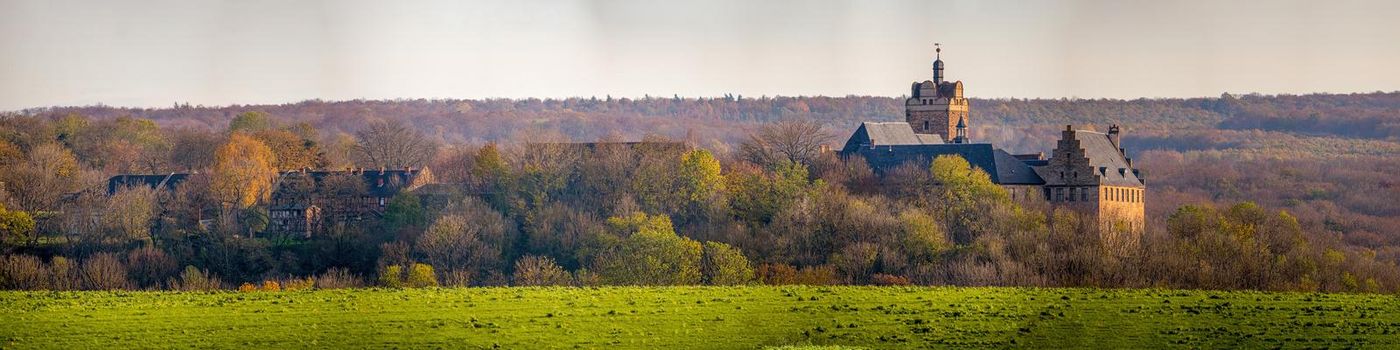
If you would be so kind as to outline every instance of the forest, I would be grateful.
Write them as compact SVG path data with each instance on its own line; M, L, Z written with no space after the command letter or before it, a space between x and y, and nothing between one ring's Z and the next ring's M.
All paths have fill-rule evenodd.
M863 162L820 151L824 145L837 148L860 121L902 120L900 99L884 97L683 97L305 102L281 105L208 107L177 104L169 108L58 107L9 112L0 117L0 235L0 289L259 289L388 286L803 284L1149 287L1364 292L1392 292L1400 288L1400 207L1396 173L1400 173L1400 92L1341 95L1223 95L1218 98L1117 100L973 100L971 136L1017 153L1049 151L1064 124L1087 128L1115 123L1125 127L1124 145L1148 178L1148 226L1138 245L1110 247L1081 216L1033 201L1013 201L980 170L957 158L938 158L932 166L878 179ZM308 237L266 234L269 200L278 170L428 167L438 183L429 191L400 192L373 220L329 220ZM117 174L164 174L174 172L196 173L173 191L137 187L108 192L106 179ZM571 142L643 142L579 152ZM327 181L317 191L331 196L363 190Z

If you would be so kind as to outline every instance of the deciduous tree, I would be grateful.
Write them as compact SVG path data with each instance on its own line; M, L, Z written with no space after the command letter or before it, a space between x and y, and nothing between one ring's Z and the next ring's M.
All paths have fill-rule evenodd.
M369 167L382 167L394 169L406 167L421 167L428 164L433 158L437 149L436 143L430 140L417 131L396 120L395 121L379 122L372 123L364 129L356 133L358 141L353 149L359 164Z
M246 208L268 199L272 191L272 185L278 173L274 165L276 160L272 150L256 139L241 133L231 135L229 141L216 151L212 183L213 191L222 202L240 208Z

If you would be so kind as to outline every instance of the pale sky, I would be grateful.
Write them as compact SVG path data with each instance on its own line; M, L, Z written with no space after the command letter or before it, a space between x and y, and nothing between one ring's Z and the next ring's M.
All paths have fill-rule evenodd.
M59 105L169 106L175 102L210 105L280 103L314 99L450 98L612 96L829 95L903 96L912 81L929 79L934 42L943 43L948 79L963 80L971 97L1188 97L1238 93L1372 92L1400 90L1400 1L761 1L739 0L673 1L205 1L201 0L131 1L0 0L0 110Z

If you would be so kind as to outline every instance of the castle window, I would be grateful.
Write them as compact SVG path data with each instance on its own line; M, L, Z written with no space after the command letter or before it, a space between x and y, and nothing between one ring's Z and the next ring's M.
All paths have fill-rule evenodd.
M1055 191L1055 196L1054 201L1063 201L1064 193L1064 188L1056 188Z
M930 127L930 122L926 120L925 122L924 120L923 128L924 130L928 130Z
M1080 200L1083 201L1088 201L1089 199L1088 193L1090 188L1083 188L1080 192L1081 197Z
M1078 188L1069 188L1069 194L1067 200L1071 202L1075 201L1075 195L1078 190Z

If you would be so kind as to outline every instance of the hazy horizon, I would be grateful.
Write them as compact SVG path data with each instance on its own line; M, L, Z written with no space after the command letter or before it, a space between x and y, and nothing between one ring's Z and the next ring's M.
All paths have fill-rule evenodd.
M948 79L965 81L968 95L977 98L1133 98L1218 96L1223 92L1275 94L1348 93L1400 90L1400 25L1390 21L1400 3L1376 1L1312 2L1199 2L1177 3L1088 1L1038 2L803 1L750 3L739 1L671 2L622 1L512 2L400 2L155 1L109 2L0 0L0 93L0 110L99 104L128 107L165 107L177 102L212 106L290 103L307 100L452 98L456 99L679 96L898 96L907 94L910 81L929 79L934 42L943 43Z

